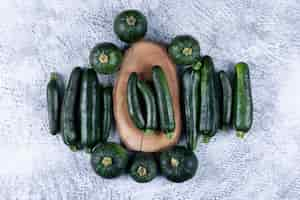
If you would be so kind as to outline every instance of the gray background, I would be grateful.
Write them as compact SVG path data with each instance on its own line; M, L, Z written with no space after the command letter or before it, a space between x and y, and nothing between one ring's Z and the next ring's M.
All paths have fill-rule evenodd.
M210 200L214 199L233 200L300 200L300 95L299 91L300 63L300 0L251 0L227 1L131 0L114 1L86 0L2 0L0 6L0 184L0 199L11 200L76 200L127 199L160 200L179 199L184 200L193 199ZM117 13L128 8L139 8L148 17L149 29L146 38L162 42L170 42L171 38L179 34L191 34L199 40L203 54L210 54L214 59L217 69L232 69L233 63L243 60L249 63L251 72L255 110L254 127L244 141L237 138L233 132L220 132L208 145L200 144L196 152L199 159L200 166L195 177L191 180L181 184L174 184L160 177L147 184L138 184L126 175L114 180L105 180L95 175L89 164L89 156L82 152L73 154L63 145L60 136L50 136L47 132L48 127L47 120L45 87L51 71L57 71L67 77L74 66L87 64L89 51L97 42L110 41L120 46L125 46L115 36L112 29L112 22ZM112 77L100 76L101 82L105 84L112 83ZM113 140L118 140L116 133Z

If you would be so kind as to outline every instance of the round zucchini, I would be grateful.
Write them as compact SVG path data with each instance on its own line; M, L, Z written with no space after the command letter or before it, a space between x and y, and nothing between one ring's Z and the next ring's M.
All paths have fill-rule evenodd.
M144 37L147 31L147 22L146 18L142 13L137 10L127 10L122 12L115 18L114 23L114 31L119 38L121 40L125 42L130 43L137 41Z
M119 69L119 65L121 64L122 60L123 57L122 52L117 46L111 43L106 42L104 43L100 43L98 44L91 50L89 58L90 65L95 69L95 71L101 74L111 74L115 72Z
M128 161L128 151L118 144L110 142L107 143L101 143L96 146L95 147L91 155L91 163L92 167L96 173L97 174L104 178L113 178L119 176L123 173L126 168Z
M137 182L143 183L148 182L149 182L154 179L157 175L157 164L155 160L151 154L140 153L136 154L136 155L130 168L130 176Z
M200 57L200 46L197 40L190 36L186 35L181 35L183 36L176 36L171 42L171 43L168 48L168 52L171 57L176 64L181 65L190 65L196 62Z
M189 150L182 146L176 146L171 149L163 152L160 155L160 166L162 174L169 180L175 182L183 182L187 180L192 178L195 174L197 170L198 166L198 161L196 155L192 152L194 151Z

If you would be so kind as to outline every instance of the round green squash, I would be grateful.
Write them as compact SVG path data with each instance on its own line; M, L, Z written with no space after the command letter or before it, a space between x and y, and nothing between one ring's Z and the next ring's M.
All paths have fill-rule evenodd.
M175 182L183 182L187 180L192 178L195 174L197 170L198 166L198 161L196 155L190 150L182 146L175 146L173 148L163 152L160 155L160 166L162 174L169 180Z
M115 18L114 23L114 31L119 38L121 40L128 43L132 43L144 37L147 31L147 22L146 18L142 13L137 10L127 10L122 12Z
M118 144L110 142L107 143L103 144L101 143L96 146L93 150L93 151L91 155L91 163L92 167L96 173L97 174L104 178L113 178L119 176L123 173L126 168L128 161L128 151Z
M111 43L106 42L104 43L100 43L98 44L91 50L89 58L90 65L94 68L95 71L101 74L111 74L117 71L122 61L123 55L121 50L115 45Z
M149 182L154 179L157 175L157 164L152 154L141 153L137 153L131 165L130 170L130 176L137 182L143 183L148 182Z
M176 36L171 42L171 43L168 48L168 52L174 62L179 65L190 65L196 62L200 57L200 46L197 40L190 36L186 35L182 35L180 36Z

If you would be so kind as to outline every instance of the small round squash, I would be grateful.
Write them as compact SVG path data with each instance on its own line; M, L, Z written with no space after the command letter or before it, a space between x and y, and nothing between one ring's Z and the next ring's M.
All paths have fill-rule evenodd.
M137 182L143 183L148 182L149 182L154 179L157 175L157 164L154 158L153 158L152 154L138 153L137 153L130 168L130 176Z
M100 43L98 44L91 50L89 58L90 65L95 69L95 71L101 74L111 74L115 72L119 69L119 65L121 64L123 56L121 50L115 45L111 43L105 42L107 43Z
M186 35L182 35L180 36L176 36L171 42L171 43L168 48L168 52L171 57L176 64L181 65L190 65L196 62L200 57L200 46L197 40L190 36Z
M142 13L137 10L127 10L122 12L115 18L114 23L114 31L116 34L120 39L121 40L125 42L130 43L134 42L144 37L147 31L147 22L146 18Z
M162 174L169 180L175 182L183 182L187 180L192 178L195 174L197 170L198 166L198 161L196 155L190 150L189 150L182 146L175 146L173 148L163 152L160 155L160 166Z
M93 150L92 154L91 155L91 163L92 167L96 173L97 174L104 178L113 178L121 175L125 169L127 165L128 161L128 153L123 147L118 144L110 142L103 144L101 143L96 146Z

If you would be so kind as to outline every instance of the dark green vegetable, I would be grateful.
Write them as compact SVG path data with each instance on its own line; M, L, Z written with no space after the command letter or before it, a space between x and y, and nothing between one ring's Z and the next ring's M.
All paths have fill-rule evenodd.
M143 183L145 182L149 182L154 179L157 175L157 164L154 158L151 154L139 153L137 153L130 168L130 176L137 182Z
M121 40L125 42L130 43L137 41L144 37L147 31L147 22L146 18L142 13L137 10L127 10L122 12L115 18L114 23L114 31L119 38Z
M134 73L131 73L128 80L127 91L127 99L129 115L131 116L131 118L136 126L137 127L140 129L144 129L145 125L145 121L143 115L142 116L142 111L138 96L137 87L137 85L138 77L136 72L132 72Z
M82 75L82 69L79 67L75 67L71 73L67 86L64 96L63 101L61 113L61 121L62 137L65 144L69 146L72 151L74 151L80 148L80 129L78 126L79 123L77 119L78 113L78 102L80 91L80 86Z
M90 65L94 68L95 71L101 74L111 74L117 71L118 70L123 58L122 51L115 45L111 43L105 42L106 43L102 43L98 44L91 50L89 58Z
M163 152L160 155L160 166L162 174L169 180L170 180L174 182L182 182L192 178L195 174L197 170L198 166L198 161L196 155L192 152L194 151L189 150L184 147L180 146L176 146L171 149Z
M192 37L187 35L183 35L181 36L176 36L171 42L171 43L168 48L168 52L175 63L181 65L189 65L195 63L200 57L200 47L198 42Z
M137 86L139 90L142 95L143 99L145 103L146 109L146 118L145 131L146 133L150 133L157 129L158 128L157 117L157 110L156 105L154 92L153 92L151 87L144 81L138 79Z
M228 127L231 121L232 103L232 88L229 77L228 76L226 72L222 71L221 70L218 74L220 83L221 85L221 102L222 124L224 127Z
M112 96L112 92L113 88L111 87L107 87L103 89L103 118L102 123L103 121L102 130L101 141L103 142L107 142L107 140L111 131L111 129L113 121L113 111Z
M234 91L233 100L233 124L237 132L237 136L243 138L246 132L248 132L252 125L253 117L253 106L251 88L250 80L250 76L248 66L246 63L241 62L235 65L235 74L233 90Z
M184 116L187 138L187 146L190 150L194 150L196 148L198 139L198 125L199 121L200 97L200 70L195 70L191 68L189 68L184 72L183 77L183 92L184 104L185 118Z
M123 147L118 144L110 142L106 143L101 143L96 146L95 147L91 155L91 163L92 167L96 173L102 177L107 178L113 178L121 175L124 171L127 165L128 161L128 152Z
M81 144L89 153L93 147L101 140L101 112L101 90L100 92L101 87L99 85L96 73L93 69L89 68L89 69L84 70L82 77L80 96L80 115L81 137Z
M51 73L50 81L48 82L47 87L47 102L48 114L49 128L50 134L54 135L58 133L60 130L60 115L62 99L61 100L62 97L58 80L59 82L57 73Z
M200 133L204 135L204 142L207 143L211 137L215 135L219 125L219 121L218 102L216 92L215 80L215 76L214 65L212 59L208 56L204 56L202 60L201 75L200 94L201 98L200 103L200 118L199 127Z
M175 129L175 118L173 108L172 99L166 77L161 67L159 66L154 66L152 69L152 74L154 86L156 94L158 107L159 111L160 126L161 130L165 132L169 138L172 138L174 129Z

